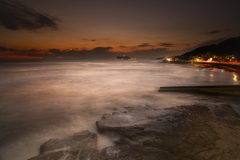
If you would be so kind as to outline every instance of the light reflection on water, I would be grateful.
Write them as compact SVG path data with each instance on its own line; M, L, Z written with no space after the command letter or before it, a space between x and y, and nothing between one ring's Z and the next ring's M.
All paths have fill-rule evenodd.
M232 78L233 74L229 72L223 72L219 69L213 70L185 65L157 63L159 61L93 61L89 62L54 62L2 64L0 66L0 91L0 154L2 159L16 160L26 159L37 155L39 146L50 138L62 138L87 129L96 133L95 125L95 121L99 120L103 113L111 112L117 110L124 110L123 107L132 106L149 106L157 108L163 108L176 106L182 104L201 103L192 95L188 94L166 93L158 93L157 91L160 86L211 85L229 85L238 83L237 75ZM107 140L100 136L99 145L99 149L113 144Z
M238 83L239 85L237 74L235 73L233 73L233 79L237 85Z

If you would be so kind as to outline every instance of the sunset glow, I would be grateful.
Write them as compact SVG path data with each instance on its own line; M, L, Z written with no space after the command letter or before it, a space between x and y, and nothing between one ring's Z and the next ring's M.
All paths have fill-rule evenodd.
M67 1L57 1L53 0L45 1L35 1L23 0L19 3L15 2L8 2L4 0L0 0L1 5L10 10L1 14L8 14L9 18L1 23L0 28L1 37L0 40L0 58L37 57L49 58L66 57L71 56L78 59L110 59L123 54L138 58L154 58L166 56L179 55L191 50L196 47L220 42L230 37L236 36L240 35L240 30L238 29L240 25L238 13L240 5L240 1L232 1L220 2L215 0L210 2L205 0L193 2L187 2L175 0L172 2L155 0L150 2L144 1L114 1L96 1L92 2L71 0L71 3ZM34 15L41 15L47 20L38 22ZM13 17L18 17L18 24ZM201 12L203 7L206 12ZM5 56L10 53L12 56ZM25 23L30 20L31 23Z

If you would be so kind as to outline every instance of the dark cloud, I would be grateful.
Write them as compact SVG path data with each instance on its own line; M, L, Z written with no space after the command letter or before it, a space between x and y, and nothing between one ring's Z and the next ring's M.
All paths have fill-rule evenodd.
M175 53L172 52L167 50L167 48L159 48L147 50L143 50L135 51L127 53L123 52L111 52L112 47L96 47L95 49L89 50L84 49L79 51L80 50L67 50L61 51L58 49L51 49L48 51L52 53L50 54L44 54L37 52L30 52L26 51L20 52L21 51L13 53L16 55L26 55L30 57L35 57L52 58L56 59L58 57L71 57L74 59L113 59L118 56L125 55L132 57L141 58L155 58L168 55L171 54L171 55Z
M98 40L96 39L91 39L85 38L82 40L87 41L93 41L93 42Z
M58 49L49 49L49 52L53 52L52 53L56 52L60 52L60 50Z
M41 50L32 49L30 50L26 50L29 52L41 52Z
M154 47L148 43L144 43L140 45L137 46L140 47Z
M168 48L158 48L154 49L144 50L135 51L132 53L152 53L163 52L167 51Z
M42 14L37 12L30 8L19 3L11 3L4 0L0 0L0 26L2 26L8 29L13 30L21 30L19 29L34 30L39 29L47 27L54 29L58 29L57 24L58 19L51 16L47 14Z
M174 44L170 43L159 43L159 46L170 47L174 46Z
M171 51L166 50L169 48L155 48L157 49L153 49L145 50L135 51L131 53L127 53L130 55L128 56L139 58L156 58L164 56L171 54Z
M108 51L114 48L111 47L97 47L95 48L91 51L104 52Z
M17 51L17 49L10 48L7 50L12 51Z
M119 48L127 48L127 46L119 46Z
M46 58L66 57L73 57L75 59L102 59L113 58L113 54L109 51L113 48L111 47L97 47L91 50L87 50L86 48L82 48L82 50L78 51L80 50L71 49L73 50L65 50L61 51L58 49L49 49L49 52L51 52L51 55L42 55L43 56ZM41 54L32 54L28 53L28 56L34 56L38 57L41 56Z
M222 32L219 30L214 30L207 33L208 34L216 34Z
M9 49L5 47L1 46L0 47L0 51L8 51Z
M47 58L52 57L54 56L44 53L46 54L40 53L26 52L15 52L12 54L17 55L25 55L29 57L40 57Z
M97 47L90 50L86 48L80 48L83 50L77 50L77 48L74 49L62 50L55 48L54 48L47 50L39 50L35 49L27 50L23 50L11 49L12 53L12 55L22 55L32 57L42 57L45 59L51 59L53 60L58 58L56 57L71 58L73 59L71 60L80 60L89 59L87 60L93 59L97 60L102 59L115 59L115 57L123 55L142 59L149 58L167 57L170 56L183 54L182 51L169 51L167 47L163 48L148 49L129 52L128 53L124 52L112 52L113 47ZM10 49L1 46L0 49L4 50L8 49L10 52Z

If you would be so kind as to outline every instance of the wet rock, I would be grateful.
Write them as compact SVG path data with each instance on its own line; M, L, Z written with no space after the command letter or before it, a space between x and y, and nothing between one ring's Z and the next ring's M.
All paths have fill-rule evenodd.
M74 151L76 152L72 151L72 152L67 151L60 151L56 152L52 152L37 156L38 157L31 158L28 160L62 160L60 159L65 160L76 160L76 159L79 155L79 151Z
M155 137L157 132L164 132L167 130L166 126L162 125L162 121L157 121L155 120L160 118L158 117L165 116L166 118L165 112L166 111L149 109L148 107L138 108L139 109L134 108L130 107L132 108L128 108L128 112L124 112L117 114L106 114L108 115L107 117L105 113L102 118L101 120L96 122L98 132L106 134L113 133L119 134L124 138L125 138L136 141L142 137ZM122 139L122 141L126 141L126 139Z
M88 131L84 131L62 140L56 139L48 141L40 147L40 155L29 160L57 160L61 159L68 160L138 160L180 160L215 160L240 159L240 116L234 111L230 105L224 104L214 104L212 105L196 105L180 106L161 110L153 109L149 107L140 107L138 108L130 107L124 112L114 112L110 114L104 114L101 120L96 123L98 131L105 135L118 134L120 138L115 142L115 146L108 147L98 151L96 145L97 141L97 135Z
M51 139L42 145L40 147L40 154L44 154L49 152L64 151L69 151L85 149L96 149L97 147L97 135L96 133L92 133L88 131L82 131L84 132L77 133L72 136L65 139Z
M157 110L152 111L147 108L143 109L131 109L123 115L119 114L117 115L113 114L107 118L103 119L96 123L98 130L103 133L113 132L120 135L120 139L114 143L118 146L130 146L133 144L137 144L143 148L148 147L158 149L165 153L164 155L168 155L162 159L191 159L195 160L214 159L236 159L240 158L240 116L234 111L230 105L226 104L219 104L217 105L198 105L182 106L165 109L169 112L162 115L162 112ZM126 117L129 119L119 120L119 117Z
M78 158L80 159L78 160L89 160L87 159L96 160L116 160L114 159L123 160L138 160L136 159L143 160L151 160L162 159L167 157L165 152L159 149L150 147L145 147L138 145L128 145L124 146L116 146L108 147L100 151L86 150L82 152Z

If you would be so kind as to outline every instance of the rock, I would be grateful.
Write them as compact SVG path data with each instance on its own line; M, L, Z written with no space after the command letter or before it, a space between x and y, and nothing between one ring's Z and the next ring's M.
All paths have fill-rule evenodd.
M37 156L38 157L31 158L28 160L62 160L60 159L67 160L76 160L76 159L79 155L79 151L72 152L66 151L59 151L57 152L52 152Z
M164 111L160 110L154 110L148 108L148 107L145 107L141 108L128 108L128 112L124 112L117 114L104 114L102 119L101 120L96 122L98 132L106 134L114 132L114 133L119 134L124 138L125 138L136 141L139 138L148 136L150 137L155 136L156 132L164 132L167 130L166 126L162 125L162 121L156 121L156 119L162 116L166 116ZM123 140L121 141L127 141L125 140L121 139Z
M234 111L230 105L224 104L219 104L215 105L207 105L209 106L198 105L182 106L166 109L167 113L163 114L161 110L150 110L147 108L142 108L130 109L127 113L117 114L113 114L95 123L99 131L106 134L114 132L120 135L120 139L114 143L118 146L130 146L133 144L137 144L143 148L148 147L157 149L168 156L162 159L195 159L193 160L217 159L221 160L228 159L240 159L240 116ZM120 117L125 118L123 121ZM130 152L134 153L134 149Z
M52 152L37 156L28 160L62 160L60 159L67 160L112 160L116 159L121 160L134 160L138 159L147 160L154 160L162 158L166 158L166 154L165 152L161 150L156 148L148 147L137 145L131 145L127 146L114 146L108 147L100 151L96 150L88 150L68 151L64 151Z
M147 107L128 107L126 112L114 112L111 114L104 114L100 121L96 122L98 131L104 134L117 134L121 137L115 143L115 145L101 150L97 150L97 135L88 131L84 131L62 140L56 139L50 140L40 147L40 155L29 160L58 160L62 159L67 160L137 160L180 160L215 160L240 159L240 116L234 111L230 105L224 104L216 103L212 105L195 105L181 106L160 110L154 109Z
M134 160L138 159L143 160L152 160L161 159L166 157L166 153L163 151L159 149L150 147L146 147L138 145L126 145L124 146L116 146L108 147L100 151L92 150L86 150L82 152L78 158L80 159L78 160L116 160L114 159L123 160Z
M97 149L97 135L96 133L92 133L88 131L82 131L84 132L77 133L72 136L65 139L51 139L42 145L40 147L40 154L44 154L49 152L64 151L71 151L85 149Z

